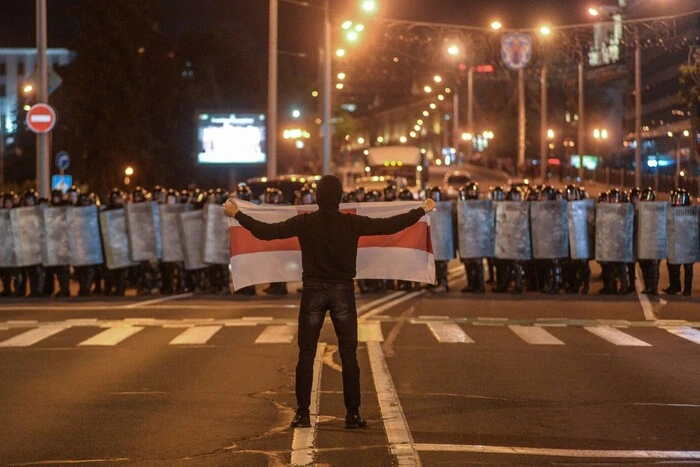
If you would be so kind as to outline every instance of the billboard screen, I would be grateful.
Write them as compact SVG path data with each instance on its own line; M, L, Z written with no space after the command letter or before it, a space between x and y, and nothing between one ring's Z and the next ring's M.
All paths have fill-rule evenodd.
M266 118L264 113L210 113L200 112L197 116L197 132L198 136L197 153L197 162L201 164L263 164L267 162L266 143Z

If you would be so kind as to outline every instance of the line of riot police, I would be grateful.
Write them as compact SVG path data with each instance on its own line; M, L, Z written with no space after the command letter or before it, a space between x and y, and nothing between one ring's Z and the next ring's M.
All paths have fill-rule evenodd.
M0 194L0 277L2 281L2 296L65 297L70 295L71 275L79 284L78 297L96 294L124 295L128 285L137 288L137 294L149 294L157 291L166 294L194 291L224 293L229 290L229 248L226 224L220 208L230 194L222 189L203 191L198 189L178 191L157 186L151 193L138 186L128 194L115 188L108 195L105 204L93 193L82 193L74 185L65 194L59 190L52 191L49 199L40 199L33 189L20 196L13 192Z

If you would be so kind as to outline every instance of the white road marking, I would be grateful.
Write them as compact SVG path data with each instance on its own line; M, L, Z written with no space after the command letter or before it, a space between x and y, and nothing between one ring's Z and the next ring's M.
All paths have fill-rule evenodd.
M649 450L595 450L585 449L581 450L573 449L540 448L524 447L474 445L429 444L415 444L416 451L433 452L460 452L494 454L506 454L582 458L608 458L631 459L700 459L700 451L671 451Z
M204 344L224 326L198 326L189 328L170 341L169 345L199 345Z
M635 284L638 298L644 314L645 319L649 321L658 320L653 311L653 308L647 295L640 292L640 291L645 289L641 277L641 270L638 264L635 264L636 272L636 279Z
M113 462L128 462L131 460L128 458L101 458L97 459L88 459L66 460L54 460L34 461L27 463L18 463L6 464L9 466L19 467L20 466L53 465L72 464L88 464L106 462L112 463Z
M689 327L667 327L669 328L664 328L666 331L677 336L695 343L700 345L700 331Z
M358 321L363 321L370 317L381 313L386 310L395 306L403 302L411 299L423 294L423 291L417 291L405 295L395 300L390 301L381 306L370 311L364 314L358 318Z
M265 329L257 338L255 341L256 344L275 344L286 343L284 344L292 343L297 331L297 326L293 325L268 325Z
M474 343L474 340L467 336L460 326L456 324L435 322L437 323L426 323L428 328L440 344L441 343L464 343L469 344Z
M143 327L131 326L123 326L119 327L112 327L78 344L80 346L113 346L118 344L129 337L144 329Z
M319 343L317 347L314 363L312 391L311 396L310 412L311 428L298 428L294 429L292 444L291 465L296 466L300 466L313 465L317 451L314 445L317 432L317 426L319 419L321 387L321 376L323 365L323 358L325 351L326 343Z
M534 326L510 325L509 328L519 337L529 344L536 345L565 345L564 343L549 332L540 327Z
M32 329L1 342L0 343L0 347L27 347L56 334L71 326L46 326L43 327Z
M378 322L359 322L358 325L358 342L383 342L384 340L383 334L381 328L381 324Z
M393 300L406 294L408 292L402 291L398 291L381 298L374 300L363 305L357 308L357 313L359 315L378 306L383 303Z
M650 346L652 345L609 326L585 326L584 329L597 336L617 346Z
M421 466L421 462L417 451L414 447L412 436L388 368L381 345L377 342L368 342L367 346L372 374L390 450L397 459L399 466Z
M122 308L133 308L149 306L150 305L170 301L177 300L182 298L186 298L195 295L192 293L186 293L164 297L138 302L128 305L127 305Z

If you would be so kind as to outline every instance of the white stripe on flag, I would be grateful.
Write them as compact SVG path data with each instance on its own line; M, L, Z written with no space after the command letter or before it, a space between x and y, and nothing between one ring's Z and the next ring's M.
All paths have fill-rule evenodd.
M271 251L238 255L231 257L231 271L233 278L233 284L237 290L243 287L256 284L275 282L289 282L301 280L301 251Z
M432 253L410 248L380 247L358 248L357 261L357 279L396 279L427 283L433 283L435 278L435 267Z

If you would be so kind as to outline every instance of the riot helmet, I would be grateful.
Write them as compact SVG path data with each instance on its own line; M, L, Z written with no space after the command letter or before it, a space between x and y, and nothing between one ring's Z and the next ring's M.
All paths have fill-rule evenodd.
M78 199L76 205L77 206L82 206L80 207L88 206L92 204L92 201L88 193L81 193L78 195Z
M366 191L364 187L365 186L357 186L354 191L353 193L355 202L363 202L365 201Z
M627 194L627 196L629 200L632 204L636 204L640 199L641 193L641 191L639 187L632 187Z
M542 189L540 193L539 200L546 201L552 201L556 200L557 193L554 187L550 185L547 185Z
M692 201L690 195L688 191L684 189L680 189L678 195L677 194L678 202L678 206L690 206Z
M18 198L15 192L11 190L11 191L6 192L3 197L3 201L2 208L6 209L10 209L17 206L18 202Z
M235 193L235 197L242 200L246 201L250 201L252 196L252 191L246 183L242 182L237 185Z
M505 199L505 193L502 187L501 186L497 186L495 187L491 187L490 190L490 196L493 201L504 201Z
M80 190L74 185L72 185L66 192L66 193L65 197L69 204L73 206L77 204L78 198L79 193L80 195Z
M284 204L284 197L282 191L278 188L268 187L265 191L263 200L264 204Z
M623 203L622 194L617 188L613 188L608 191L607 201L610 203Z
M190 192L186 189L184 189L180 191L179 199L179 203L182 204L188 204L190 200Z
M142 187L138 186L132 190L131 195L131 201L134 203L141 203L146 201L146 194Z
M606 191L604 191L599 193L597 200L598 203L607 203L608 201L608 192Z
M58 189L54 189L51 191L50 200L50 204L53 206L59 206L64 203L64 194L62 190Z
M406 201L413 201L414 199L413 193L407 188L402 188L399 192L398 196L399 200Z
M217 204L221 204L225 203L229 196L227 191L222 189L223 188L217 188L215 191L215 201Z
M459 200L475 200L479 199L479 187L477 182L470 181L459 189Z
M108 198L108 207L113 208L123 207L125 203L126 199L126 195L121 189L115 188L110 191Z
M442 201L443 194L441 188L437 186L431 186L426 189L426 199L432 199L433 201L438 202Z
M164 200L164 204L169 205L174 205L178 204L179 198L179 193L175 190L171 188L167 190Z
M153 190L152 195L152 200L160 204L164 203L167 190L163 187L159 185L156 185Z
M580 198L582 200L588 199L588 194L585 188L583 186L579 188Z
M315 204L315 198L313 189L305 185L302 189L296 192L297 196L296 197L297 204L304 205L308 205Z
M377 190L372 190L367 193L366 194L364 201L367 202L376 202L380 201L380 196L381 198L380 192Z
M395 201L397 198L397 187L395 182L393 181L389 181L386 186L383 190L383 200L386 201Z
M38 205L38 202L39 198L37 192L33 189L31 189L24 192L22 199L22 205L25 206L34 206Z
M581 192L579 188L575 185L574 184L570 184L565 187L565 197L567 201L576 201L581 199Z
M515 186L512 186L506 194L506 200L509 201L522 201L522 191L519 187Z
M654 191L651 187L647 187L643 189L642 188L640 195L640 200L643 201L655 201L656 197L656 195Z

